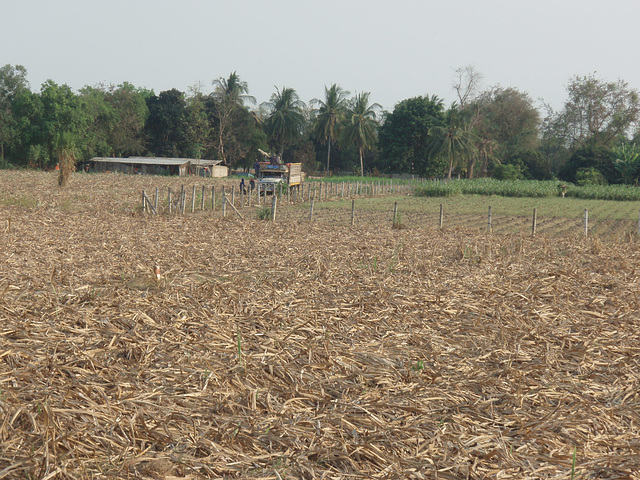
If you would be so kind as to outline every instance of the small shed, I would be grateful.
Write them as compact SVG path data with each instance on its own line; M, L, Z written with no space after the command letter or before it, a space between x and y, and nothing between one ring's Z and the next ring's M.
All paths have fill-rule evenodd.
M207 176L227 176L227 167L220 167L221 160L210 160L182 158L138 157L117 158L119 157L93 157L89 162L89 170L97 172L117 172L129 174L170 175L184 176L190 174L198 174L200 171ZM212 175L215 171L216 175Z

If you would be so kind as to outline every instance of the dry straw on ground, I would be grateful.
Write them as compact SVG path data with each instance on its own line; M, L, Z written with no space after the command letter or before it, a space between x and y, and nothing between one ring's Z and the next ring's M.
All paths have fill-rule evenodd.
M392 229L390 225L351 227L288 221L281 222L241 221L208 215L153 217L125 211L122 198L138 201L140 181L111 176L74 180L74 195L87 198L82 209L34 175L35 202L2 207L2 262L0 272L0 478L83 479L95 478L440 479L640 478L640 335L639 304L640 252L636 241L608 244L597 240L532 238L425 229Z

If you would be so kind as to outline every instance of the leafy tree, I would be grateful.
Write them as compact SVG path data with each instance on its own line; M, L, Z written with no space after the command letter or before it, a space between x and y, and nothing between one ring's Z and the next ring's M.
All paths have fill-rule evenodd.
M637 124L640 119L640 96L637 90L630 88L627 83L621 80L614 82L607 82L597 79L594 74L583 77L577 76L572 79L567 89L569 97L560 113L552 115L552 120L556 135L561 137L569 147L580 148L587 145L600 146L606 146L611 145L618 139L626 137L632 127Z
M228 78L221 77L213 81L214 89L212 97L214 104L214 108L217 132L217 148L219 157L225 165L228 163L228 156L225 148L230 141L233 141L233 134L229 131L233 129L234 114L239 110L246 110L245 102L255 104L256 100L253 96L248 95L249 90L247 82L241 81L239 76L236 72L232 72Z
M446 160L440 157L429 156L429 145L431 141L429 130L436 122L444 120L444 104L436 95L429 97L416 97L404 100L398 103L392 112L384 115L383 122L378 131L378 143L380 150L380 166L384 171L392 173L409 173L427 176L438 176L443 175L446 169Z
M364 151L372 148L376 142L378 121L377 120L377 111L382 108L378 103L369 104L369 91L356 95L355 99L351 102L348 108L347 119L344 129L344 134L346 142L355 144L358 150L361 176L364 176L364 170L363 161Z
M59 154L61 147L60 142L65 138L65 144L73 144L76 152L80 149L79 146L83 140L83 134L89 117L81 106L81 101L67 84L59 85L51 80L47 80L43 83L40 94L43 111L41 127L42 143L47 150L50 161L59 159ZM75 160L77 155L72 155Z
M304 114L305 104L299 98L295 90L291 88L283 87L282 90L276 88L276 92L272 95L270 101L264 104L268 111L268 116L264 123L264 129L273 145L276 147L280 155L283 155L286 147L301 137L306 120Z
M522 173L523 178L531 180L549 180L553 178L553 174L551 169L551 165L547 158L538 150L529 150L527 151L520 151L504 159L502 164L509 165L513 165L519 168Z
M558 175L560 179L574 183L576 182L576 175L579 170L591 168L598 170L604 177L608 183L615 183L619 175L614 166L614 155L611 150L601 146L588 146L577 150L573 153L565 165L559 170Z
M186 137L186 102L183 93L176 89L161 92L158 96L152 95L146 100L149 113L145 127L145 131L148 139L148 149L156 155L168 157L180 157L184 148Z
M12 103L12 109L14 117L16 131L13 143L14 144L13 153L14 158L25 159L28 161L30 166L42 168L49 163L49 150L45 148L42 128L44 111L40 95L29 90L22 90L14 99Z
M540 114L528 95L514 88L508 88L494 87L481 95L478 101L480 105L482 129L486 135L494 141L494 154L501 159L527 151L533 151L538 147L539 139Z
M186 114L187 118L186 136L188 144L188 155L200 160L209 150L212 145L213 129L209 116L208 116L204 97L199 91L190 96L187 100Z
M337 138L338 134L337 128L340 123L345 117L349 92L342 89L338 84L332 84L328 89L325 85L325 100L320 100L316 99L312 100L312 104L318 105L314 125L314 137L327 145L327 156L326 171L330 170L331 147Z
M109 87L105 94L105 102L109 105L114 117L114 123L108 134L108 142L111 154L120 157L136 156L145 154L145 134L144 129L149 113L147 99L153 96L153 92L145 89L138 88L128 82L124 82L116 87Z
M27 70L21 65L13 66L8 64L0 68L0 160L3 165L5 161L5 146L13 141L17 135L16 126L16 121L12 107L12 103L18 94L29 89L29 84L27 80Z
M448 109L444 120L435 119L434 125L430 128L429 133L431 137L431 142L429 145L429 150L430 156L439 157L445 157L448 162L448 169L447 178L451 179L453 170L460 162L463 156L467 156L473 152L474 148L474 138L472 133L466 128L464 112L460 111L455 103Z
M104 88L85 87L79 91L79 107L83 113L83 117L79 134L81 141L77 147L78 156L83 159L87 159L94 156L106 156L111 154L112 150L108 142L110 133L115 127L117 123L117 118L113 109L106 101L106 93Z

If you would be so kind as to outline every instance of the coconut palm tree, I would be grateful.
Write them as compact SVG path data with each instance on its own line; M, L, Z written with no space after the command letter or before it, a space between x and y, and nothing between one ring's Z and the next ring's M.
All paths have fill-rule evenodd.
M375 143L378 125L377 116L377 112L382 108L378 103L369 104L369 91L356 95L348 108L346 123L344 130L344 137L345 141L354 143L358 149L359 155L361 176L364 176L363 159L364 151L372 148Z
M305 123L304 109L306 105L299 98L296 92L293 88L283 87L280 91L276 86L276 91L271 97L270 101L263 104L269 113L263 124L265 132L277 147L279 155L283 155L285 147L299 137L302 133Z
M447 178L451 179L453 169L458 163L461 157L472 153L475 147L473 141L475 137L471 130L466 127L465 120L465 112L460 110L456 104L454 103L445 114L445 120L443 121L435 117L432 118L434 124L429 130L429 135L432 139L429 148L429 152L430 156L446 156L449 165Z
M239 76L236 72L232 72L228 79L221 77L213 81L214 91L212 97L215 103L216 107L218 123L218 154L225 165L227 162L225 147L225 142L229 131L231 127L233 112L239 108L245 108L245 102L256 104L255 97L248 95L249 90L247 82L241 81Z
M227 79L221 77L213 81L214 91L214 97L221 101L226 101L239 106L244 106L245 102L255 104L256 100L254 96L248 95L249 91L247 82L241 81L237 72L232 72Z
M325 101L316 99L312 100L312 104L318 105L315 118L314 135L318 140L328 145L326 170L329 171L331 150L332 143L337 139L337 127L345 115L349 92L344 90L338 84L332 84L328 89L325 85Z

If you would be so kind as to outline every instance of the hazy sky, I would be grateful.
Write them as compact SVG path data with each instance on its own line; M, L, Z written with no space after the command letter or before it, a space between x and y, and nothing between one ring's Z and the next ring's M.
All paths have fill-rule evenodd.
M205 93L212 90L211 81L236 71L259 102L267 101L276 88L293 87L304 102L324 96L324 86L336 83L352 93L370 91L371 99L390 111L397 102L414 96L436 94L448 104L456 99L452 86L455 69L471 65L484 76L482 86L515 87L560 109L566 97L566 87L572 76L593 74L604 80L626 80L631 87L640 89L640 0L342 0L178 0L0 0L0 64L25 65L32 90L37 91L46 79L78 89L86 85L130 83L159 92L173 88L184 91L201 81Z

